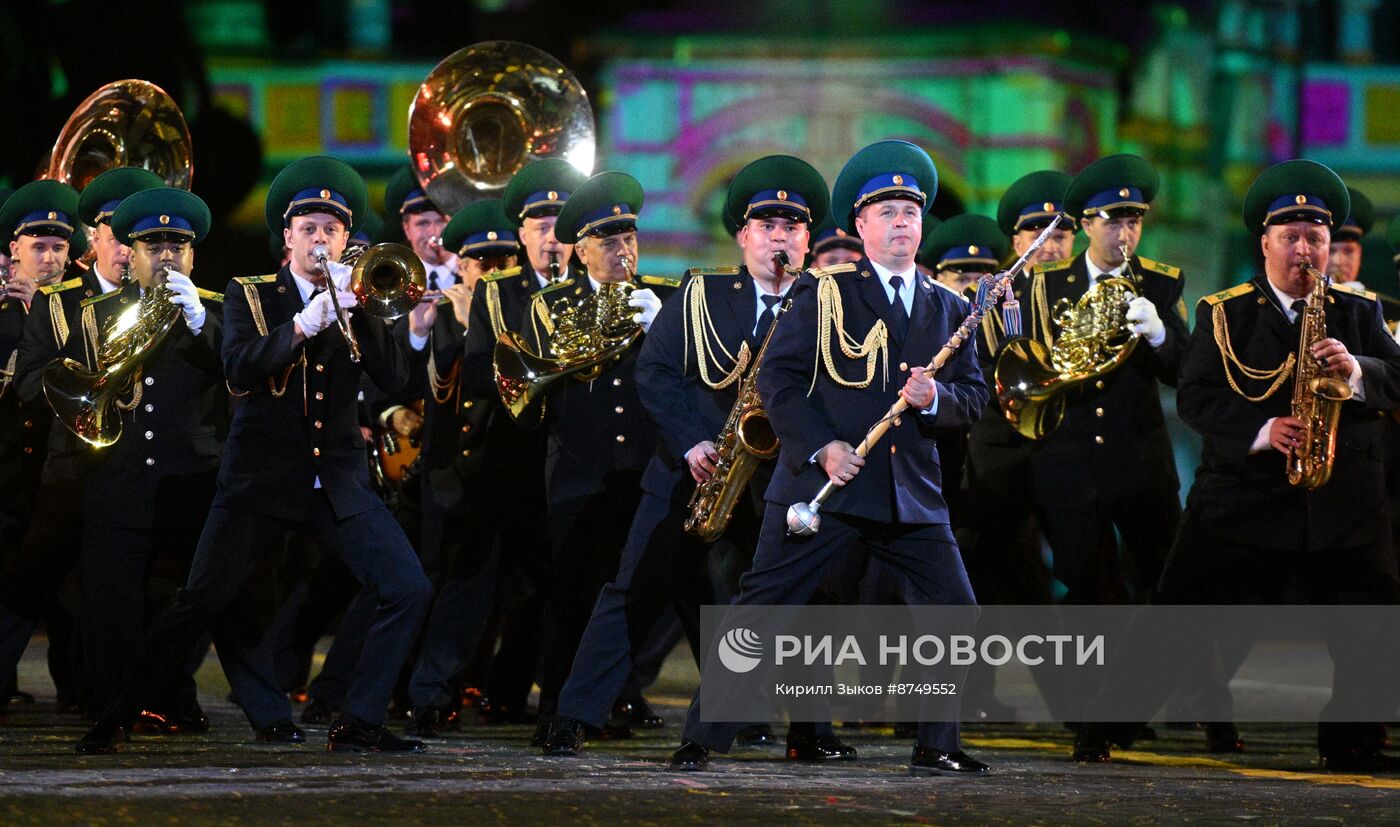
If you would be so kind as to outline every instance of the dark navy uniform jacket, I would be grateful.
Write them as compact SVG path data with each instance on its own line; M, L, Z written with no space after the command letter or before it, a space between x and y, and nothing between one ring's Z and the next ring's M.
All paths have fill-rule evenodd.
M1196 325L1181 371L1177 405L1181 417L1204 437L1202 461L1186 504L1191 517L1214 536L1255 546L1297 548L1304 542L1309 551L1356 547L1383 541L1389 536L1389 507L1385 489L1383 435L1388 411L1400 409L1400 348L1385 331L1381 307L1372 294L1358 295L1339 290L1330 291L1326 307L1327 335L1342 342L1361 365L1365 400L1342 403L1332 479L1312 493L1288 484L1285 455L1271 447L1252 455L1248 450L1269 418L1290 415L1293 381L1289 379L1265 402L1249 402L1230 386L1221 349L1214 332L1214 316L1223 312L1230 347L1240 362L1253 369L1274 370L1299 347L1299 329L1287 321L1263 275L1253 280L1199 301ZM1263 394L1273 382L1247 379L1231 364L1234 383L1251 396Z
M781 506L811 499L829 478L810 458L827 443L840 439L855 446L896 400L912 366L926 366L971 310L967 301L923 275L915 278L916 290L907 334L902 341L891 334L887 382L880 362L870 386L860 390L841 386L829 376L819 354L818 296L819 278L810 270L793 286L793 306L779 323L759 378L759 388L783 447L766 499ZM872 450L858 476L830 496L823 510L886 523L915 524L949 524L949 517L935 437L937 429L967 427L981 414L989 396L978 365L974 335L951 357L936 377L938 406L932 415L908 411ZM880 279L867 257L855 264L826 268L824 279L833 279L840 295L846 334L860 342L879 321L892 326L894 312ZM832 333L831 357L846 381L864 379L866 361L846 359Z
M219 352L223 340L222 295L201 291L207 317L198 335L193 335L181 316L158 346L147 354L131 391L118 395L123 407L135 399L135 407L119 412L124 430L115 444L102 449L84 448L79 455L85 473L84 518L87 523L148 529L156 519L159 484L167 478L213 471L217 466L228 424L228 399ZM95 369L93 355L102 346L89 335L92 330L104 333L113 319L139 303L140 288L135 284L83 301L79 316L79 328L70 334L61 354Z
M708 378L717 383L735 367L719 349L719 343L735 358L747 343L751 368L761 343L754 330L758 307L753 279L744 267L702 271L687 275L680 287L666 302L647 334L637 360L636 375L642 402L657 424L659 437L656 453L648 465L642 483L644 491L662 497L688 499L694 486L684 454L701 441L716 441L736 401L742 376L721 390L715 390L701 380L699 358L708 358ZM708 342L705 355L696 353L687 290L702 289L709 318L720 343Z
M1184 282L1179 269L1133 255L1129 265L1140 280L1142 294L1152 301L1165 327L1166 339L1162 347L1154 350L1144 339L1138 342L1130 358L1099 379L1085 382L1066 392L1064 419L1055 431L1035 443L1032 461L1037 502L1044 507L1079 507L1096 493L1177 491L1179 485L1160 398L1160 385L1176 386L1177 375L1188 337L1181 298ZM1062 298L1075 302L1088 290L1089 276L1084 252L1067 263L1037 266L1029 290L1031 302L1022 297L1024 331L1044 341L1041 325L1042 311L1049 316L1054 339L1061 334L1053 321L1055 304ZM1044 301L1038 283L1043 284Z
M363 361L354 363L337 325L332 324L303 344L293 346L294 315L303 309L303 301L287 265L275 275L231 280L226 291L222 355L227 381L232 392L246 395L234 414L219 475L219 489L214 505L291 520L302 519L319 493L313 486L318 478L340 520L384 505L370 484L366 450L358 419L358 391L362 373L368 373L375 384L391 396L400 395L409 378L409 356L382 322L357 311L350 314L351 327L359 343Z

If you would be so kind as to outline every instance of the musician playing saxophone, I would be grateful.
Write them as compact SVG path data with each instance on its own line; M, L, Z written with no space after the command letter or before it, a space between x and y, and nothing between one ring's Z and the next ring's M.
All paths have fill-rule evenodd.
M1328 289L1317 301L1325 314L1325 328L1300 351L1300 324L1316 285L1316 271L1326 272L1331 234L1349 212L1347 189L1333 171L1312 161L1293 160L1264 171L1249 190L1244 207L1245 224L1259 239L1264 272L1250 280L1200 300L1196 310L1196 326L1181 368L1177 407L1183 419L1203 437L1202 461L1187 500L1180 531L1168 557L1159 588L1162 603L1229 605L1243 603L1295 602L1299 594L1318 606L1318 618L1325 620L1336 603L1392 603L1400 593L1392 547L1390 513L1383 470L1383 418L1376 412L1400 409L1400 347L1387 335L1376 295ZM1346 716L1373 689L1358 681L1368 659L1390 643L1364 639L1364 630L1323 622L1335 668L1334 690L1318 731L1319 754L1326 769L1361 772L1395 767L1380 751L1384 733ZM1351 388L1350 400L1342 402L1330 480L1314 490L1290 484L1286 457L1308 447L1309 429L1292 411L1293 388L1301 360L1311 360L1322 375L1342 380ZM1110 671L1104 691L1114 697L1141 698L1144 720L1172 693L1174 685ZM1075 753L1082 760L1107 761L1110 741L1129 747L1134 728L1099 726L1082 731ZM1205 717L1194 720L1221 720L1230 714L1228 690Z
M637 386L648 412L664 426L642 481L642 494L615 579L603 588L559 701L559 713L544 750L547 755L576 755L588 728L601 728L624 687L636 652L667 607L674 605L697 653L699 606L712 598L700 584L707 583L707 543L684 530L695 486L710 480L720 459L715 443L734 406L742 383L762 366L754 361L795 276L774 260L780 252L796 265L807 256L810 226L826 217L829 202L825 181L808 163L789 156L769 156L750 163L737 175L728 192L726 210L737 225L743 266L690 270L677 294L666 302L648 334L637 362ZM772 461L761 462L740 498L724 536L738 549L739 568L746 569L757 540L762 491L772 473ZM827 727L820 738L810 724L797 730L798 757L808 759L854 757L855 751L838 742Z

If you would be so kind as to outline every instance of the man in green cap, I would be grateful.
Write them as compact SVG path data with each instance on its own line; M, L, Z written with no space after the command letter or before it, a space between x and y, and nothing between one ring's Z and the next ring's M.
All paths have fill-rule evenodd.
M473 431L487 427L480 413L489 407L467 407L461 376L461 356L474 293L484 275L515 267L519 248L514 224L507 218L498 199L475 202L455 214L441 235L444 246L456 254L462 281L447 288L447 297L431 293L419 307L429 312L411 314L405 328L413 344L424 340L428 354L426 370L417 371L406 398L423 399L424 406L417 437L420 441L421 529L420 554L438 589L408 686L411 709L410 735L430 737L455 720L462 692L456 680L475 654L483 628L497 601L494 579L477 577L478 524L489 518L480 507L484 492L468 485L477 464L471 461L471 447L478 443ZM390 421L402 435L401 414L390 414Z
M863 255L863 247L859 238L848 233L842 228L837 226L833 217L829 216L811 231L812 245L811 243L812 268L820 269L840 264L858 262Z
M952 535L933 439L937 430L967 426L984 407L987 394L971 343L955 352L934 380L924 369L969 313L967 302L918 273L915 264L925 215L937 189L937 172L926 151L904 141L882 141L862 149L843 168L831 197L838 222L861 237L867 255L859 262L804 274L793 289L792 309L776 328L757 385L782 448L766 497L766 510L752 570L745 575L733 606L803 605L816 590L825 571L852 545L865 540L875 558L890 567L908 604L969 605L975 602ZM983 775L989 768L960 750L956 710L944 708L922 717L910 769L917 774ZM697 690L671 768L681 772L708 769L710 750L727 751L743 724L706 719ZM789 534L788 506L808 501L828 482L833 492L822 507L822 529L814 535ZM852 445L886 414L897 390L909 407L877 447L862 458ZM716 677L707 698L723 700L736 689L714 648L706 654L702 674ZM820 342L840 340L842 347L821 348Z
M1326 328L1304 353L1297 353L1302 317L1317 286L1312 270L1326 272L1331 234L1348 213L1349 195L1340 178L1324 165L1296 159L1271 167L1257 178L1246 195L1242 217L1249 232L1258 236L1264 271L1251 280L1202 299L1197 305L1195 331L1181 368L1177 405L1181 417L1203 437L1202 457L1177 537L1162 573L1158 602L1199 605L1222 625L1229 619L1219 608L1242 603L1290 602L1300 592L1313 604L1335 665L1332 695L1317 731L1322 767L1343 773L1395 769L1400 763L1382 752L1383 734L1375 724L1355 723L1357 710L1375 709L1393 695L1393 686L1367 682L1366 663L1388 644L1337 615L1340 603L1391 604L1400 599L1386 490L1375 456L1382 456L1383 412L1400 409L1400 348L1385 331L1378 301L1372 296L1329 290L1322 304ZM1085 709L1129 699L1147 720L1192 670L1179 668L1167 676L1134 661L1132 653L1177 664L1189 659L1207 671L1214 649L1171 629L1150 629L1144 624L1118 645L1100 697ZM1305 424L1294 416L1292 382L1300 359L1314 359L1324 375L1341 380L1352 394L1341 406L1330 480L1313 489L1290 484L1288 469L1295 451L1307 451ZM1076 760L1107 761L1111 742L1129 748L1137 724L1086 724L1075 743ZM1230 708L1228 687L1200 700L1200 720L1223 720Z
M448 218L427 195L409 167L402 167L390 180L386 188L385 200L392 219L398 220L407 243L424 264L427 291L436 293L457 282L457 255L443 243L443 234Z
M113 704L130 661L139 649L147 608L146 577L156 560L168 560L186 573L213 495L228 406L219 354L222 341L222 295L196 288L189 276L194 264L194 247L209 230L210 211L196 195L159 185L127 196L101 221L112 241L130 250L130 284L84 300L74 330L60 353L85 371L101 371L123 358L117 355L98 357L110 343L110 332L155 301L150 311L176 316L172 328L150 349L130 353L141 364L130 392L118 395L115 411L121 422L121 435L110 448L83 450L81 625L87 678L91 683L90 709L99 714ZM199 706L192 677L184 673L164 696L149 700L141 722L164 732L202 732L209 724Z
M1053 552L1053 574L1066 587L1065 603L1109 603L1147 599L1155 585L1180 516L1176 468L1160 400L1159 384L1173 385L1188 336L1181 297L1185 279L1178 268L1136 255L1145 217L1159 186L1159 175L1148 161L1133 155L1113 155L1091 163L1070 184L1064 196L1066 213L1079 220L1090 243L1087 250L1070 260L1038 265L1029 284L1024 333L1050 348L1061 333L1052 316L1060 299L1076 302L1103 278L1128 278L1138 293L1125 310L1125 331L1141 337L1130 356L1120 366L1064 395L1064 415L1058 426L1036 444L1030 463L1034 507ZM1104 551L1118 548L1118 536L1134 579L1127 584L1101 574L1120 555Z
M121 696L77 746L80 754L115 751L142 704L169 684L208 625L221 619L275 538L298 529L339 556L362 584L371 584L379 600L358 667L327 743L332 751L419 752L423 744L398 738L381 725L395 680L416 638L432 591L408 538L370 485L356 400L362 374L388 393L398 394L409 379L408 357L383 323L360 314L347 267L336 262L368 200L363 180L347 165L329 157L312 157L287 166L271 184L265 211L269 230L281 226L292 257L278 274L234 279L225 292L223 360L228 387L244 399L236 410L221 461L217 489L191 568L189 580L147 638L146 648L135 658ZM221 664L260 741L289 744L306 740L292 721L288 698L277 681L269 648L221 647ZM337 323L337 305L349 315L348 329L359 345L356 359Z
M698 606L713 599L698 592L696 584L708 581L706 563L711 543L684 531L696 486L711 478L721 458L715 442L728 419L744 375L758 369L757 354L777 318L796 275L790 268L806 258L811 224L824 218L830 206L824 180L807 162L790 156L768 156L744 166L731 184L725 201L742 249L743 266L688 271L677 296L666 303L650 329L637 360L637 384L641 399L654 420L665 424L641 482L642 494L614 581L602 588L559 701L559 712L544 748L545 755L577 755L587 729L601 730L625 687L638 651L666 610L674 605L698 656ZM747 559L756 543L759 518L753 507L772 473L772 461L763 461L746 487L753 494L742 496L723 535ZM789 730L787 756L800 760L854 759L856 752L838 740L830 727L798 722ZM701 330L688 322L696 311L710 322Z
M1034 519L1030 461L1035 444L1016 432L1004 416L996 395L994 369L1002 344L1024 334L1023 300L1028 300L1029 272L1022 272L1001 304L985 315L978 332L979 359L989 391L988 405L970 429L960 505L964 506L956 536L980 604L1038 605L1052 602L1050 575L1043 561L1039 528ZM1065 218L1027 262L1033 266L1070 258L1077 223L1065 214L1065 194L1073 178L1061 171L1041 170L1020 177L1007 189L998 205L996 225L1016 257L1023 255L1058 215ZM969 676L974 719L1014 719L1015 711L995 699L995 671L975 666ZM1056 718L1063 718L1058 699L1047 695L1047 703Z
M518 332L535 295L556 280L571 276L572 244L560 244L553 232L561 208L587 176L562 159L545 159L531 162L511 178L503 192L501 208L520 244L520 264L481 275L472 292L460 371L460 405L472 429L461 435L459 470L466 490L472 492L474 528L459 556L462 573L471 579L465 587L474 595L502 595L501 586L514 583L509 604L497 607L504 616L517 619L524 612L534 613L533 626L538 626L543 595L549 586L550 548L544 515L546 501L544 476L547 435L544 430L520 428L503 409L494 376L493 356L498 338L508 332ZM487 699L491 720L513 720L525 714L522 695L530 693L531 679L504 692L508 697ZM462 625L460 643L472 651L485 633L493 604L489 598L474 605L481 609Z
M77 194L70 186L46 179L28 184L9 196L0 207L0 232L4 233L10 264L0 297L0 435L0 499L0 557L10 572L18 572L0 582L0 710L9 702L15 668L38 620L48 616L54 630L72 629L73 623L53 598L59 582L70 570L76 555L75 541L66 545L43 543L45 550L63 550L62 561L56 565L52 554L32 554L25 535L38 531L32 523L43 500L39 499L46 440L54 416L42 399L23 400L20 390L19 356L27 319L41 283L58 284L68 259L69 242L77 222ZM77 688L68 684L61 669L57 674L62 703L77 705Z
M1327 274L1335 285L1355 285L1344 289L1354 289L1365 290L1365 285L1359 281L1363 262L1362 239L1373 227L1375 220L1375 209L1370 199L1358 190L1348 187L1351 206L1349 214L1332 236L1328 260Z
M641 477L655 444L656 431L640 401L634 377L639 346L634 343L614 359L599 366L601 370L590 382L567 380L556 384L544 400L550 460L545 477L553 583L546 600L537 738L542 743L555 714L557 701L601 587L612 578L641 496ZM627 298L612 324L635 323L644 336L662 305L656 291L675 287L680 280L636 275L638 258L637 218L645 198L639 182L625 173L611 171L594 174L570 195L552 231L559 243L573 245L583 271L537 294L520 324L530 351L555 358L555 321L588 300L604 302L608 291Z

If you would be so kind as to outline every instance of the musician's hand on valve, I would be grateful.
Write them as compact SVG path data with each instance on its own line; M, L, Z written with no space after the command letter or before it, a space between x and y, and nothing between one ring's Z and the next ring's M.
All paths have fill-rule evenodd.
M641 325L644 332L648 332L662 305L660 298L650 289L643 288L632 291L628 303L630 307L638 308L638 312L633 317L633 321Z
M865 459L857 454L849 443L835 439L818 451L815 458L833 484L840 487L851 481L865 463Z
M31 279L19 278L12 278L6 285L4 291L4 297L18 298L27 305L31 303L37 288L37 283Z
M1128 328L1130 332L1141 335L1151 347L1156 348L1161 346L1166 340L1165 327L1154 304L1146 297L1140 296L1131 300L1124 318L1128 323Z
M1291 416L1283 416L1273 419L1269 431L1269 442L1272 447L1286 455L1290 453L1292 449L1302 444L1305 428L1301 420Z
M910 408L916 411L923 411L931 407L936 397L937 389L932 377L927 374L925 367L913 367L907 380L900 393Z
M429 299L420 302L410 311L409 318L410 329L413 334L421 338L427 337L435 322L438 312L436 300Z
M468 326L470 306L473 293L471 288L464 283L458 282L444 289L443 293L451 302L451 309L458 322L464 327Z
M1349 352L1343 343L1333 338L1323 338L1312 345L1311 352L1313 357L1323 369L1331 372L1343 379L1349 378L1356 368L1357 364L1355 359Z
M709 479L716 470L719 456L714 442L707 440L694 445L685 455L691 474L697 483L702 483Z
M173 269L167 270L166 286L171 292L169 299L171 303L179 306L185 323L192 332L197 334L202 330L206 317L206 312L194 283L188 276Z

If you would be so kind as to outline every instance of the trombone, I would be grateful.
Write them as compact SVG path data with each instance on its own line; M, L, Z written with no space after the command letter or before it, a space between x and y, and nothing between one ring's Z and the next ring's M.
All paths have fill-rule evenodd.
M356 338L350 326L348 313L334 294L338 288L334 282L329 269L329 251L326 245L319 244L314 247L312 252L316 259L318 269L326 280L328 291L332 293L332 301L336 310L337 324L349 348L349 354L352 362L359 363L361 359L360 349Z

